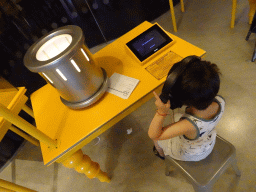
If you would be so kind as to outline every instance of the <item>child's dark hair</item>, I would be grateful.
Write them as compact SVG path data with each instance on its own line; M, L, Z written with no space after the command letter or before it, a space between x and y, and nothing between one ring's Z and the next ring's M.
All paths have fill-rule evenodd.
M214 100L219 90L220 84L220 80L219 75L221 74L217 65L206 61L199 60L195 60L194 62L188 64L185 70L178 78L176 82L171 91L173 96L180 99L184 105L192 106L199 110L203 110L207 108ZM174 70L177 66L175 63L170 72ZM179 62L177 65L183 63Z

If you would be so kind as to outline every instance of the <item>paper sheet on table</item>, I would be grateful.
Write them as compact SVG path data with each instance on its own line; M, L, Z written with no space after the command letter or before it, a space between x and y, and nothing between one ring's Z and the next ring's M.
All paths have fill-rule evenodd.
M109 81L110 81L108 90L107 90L108 92L120 97L124 99L128 99L131 94L139 82L139 80L129 77L116 73L115 73L110 77Z

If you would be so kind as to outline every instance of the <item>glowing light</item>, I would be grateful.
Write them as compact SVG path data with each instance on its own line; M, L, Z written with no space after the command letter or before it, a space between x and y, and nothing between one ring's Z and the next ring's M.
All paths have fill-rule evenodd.
M84 51L85 50L81 49L82 52L88 61L89 61L89 57L87 55Z
M42 73L48 80L49 81L53 84L53 81L44 73Z
M56 69L57 73L61 76L63 80L67 81L67 79L59 69Z
M79 68L73 59L71 59L71 62L75 68L78 72L81 72L80 68Z
M37 60L41 61L45 61L51 59L56 56L60 54L62 52L71 44L72 40L72 36L68 34L64 34L62 35L61 35L54 37L42 45L38 51L36 55Z

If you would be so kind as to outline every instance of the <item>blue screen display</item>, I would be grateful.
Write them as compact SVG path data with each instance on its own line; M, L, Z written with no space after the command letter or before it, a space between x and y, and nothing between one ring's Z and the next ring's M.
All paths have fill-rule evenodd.
M152 55L156 52L163 48L164 46L173 41L171 37L170 37L156 24L151 27L129 42L128 41L127 45L129 48L136 56L141 62L143 61Z
M141 56L144 56L153 51L155 52L157 51L159 46L163 44L166 40L164 37L162 37L160 33L156 30L152 30L152 31L146 34L141 38L134 42L132 45L137 51Z

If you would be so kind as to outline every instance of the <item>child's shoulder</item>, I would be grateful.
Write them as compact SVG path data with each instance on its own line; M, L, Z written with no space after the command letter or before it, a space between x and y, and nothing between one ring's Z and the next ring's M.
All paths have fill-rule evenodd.
M215 98L216 100L220 102L225 104L226 102L224 97L220 95L217 95Z

